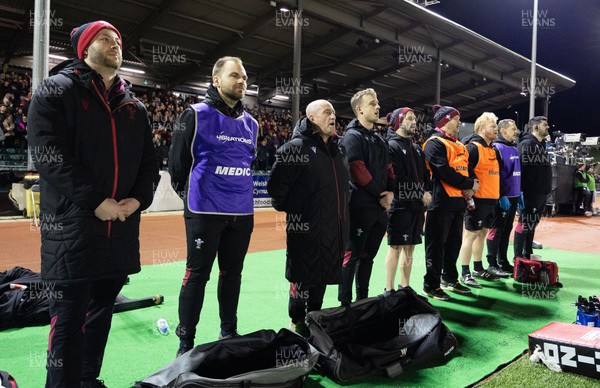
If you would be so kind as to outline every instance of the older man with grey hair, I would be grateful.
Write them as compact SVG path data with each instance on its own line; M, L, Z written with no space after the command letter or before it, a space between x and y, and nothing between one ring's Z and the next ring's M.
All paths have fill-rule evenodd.
M349 176L346 156L338 146L336 132L335 110L327 100L315 100L306 107L306 117L299 120L295 128L292 140L279 148L267 187L269 193L272 197L275 209L286 212L287 256L285 277L290 283L290 293L288 310L292 323L292 328L301 335L308 336L309 332L305 322L306 312L321 309L327 284L341 284L344 249L347 240L348 224L347 198L349 187Z

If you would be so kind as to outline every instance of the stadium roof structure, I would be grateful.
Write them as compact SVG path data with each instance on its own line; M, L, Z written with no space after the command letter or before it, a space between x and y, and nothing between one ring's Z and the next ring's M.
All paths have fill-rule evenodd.
M73 57L69 36L72 28L92 20L103 19L115 25L123 35L124 67L144 70L143 75L123 71L126 77L141 85L156 86L201 94L210 81L210 73L215 60L224 55L241 56L249 75L249 94L258 96L260 103L279 98L288 91L299 92L302 106L316 98L330 99L339 115L350 115L349 100L356 91L370 86L377 91L383 113L400 106L410 106L421 112L436 102L436 90L439 84L440 103L460 108L463 119L528 100L527 87L531 65L530 60L458 24L436 14L415 2L403 0L228 0L221 2L210 0L77 0L52 0L50 6L50 54ZM0 55L5 63L18 63L31 58L33 34L33 0L5 0L0 7ZM575 81L538 64L535 77L540 80L536 92L540 99L575 86ZM293 20L301 8L301 79L293 78L294 29Z

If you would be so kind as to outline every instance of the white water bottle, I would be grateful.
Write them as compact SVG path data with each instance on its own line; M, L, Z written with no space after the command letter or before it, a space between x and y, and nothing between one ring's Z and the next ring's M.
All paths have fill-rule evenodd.
M157 328L160 334L163 335L168 335L169 333L169 327L168 322L163 318L159 318L157 322Z

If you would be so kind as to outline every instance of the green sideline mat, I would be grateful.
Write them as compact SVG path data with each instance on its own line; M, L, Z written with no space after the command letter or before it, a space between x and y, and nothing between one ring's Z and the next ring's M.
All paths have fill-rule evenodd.
M431 300L459 341L459 347L447 365L422 370L408 371L393 380L381 378L370 380L356 386L372 387L425 386L463 387L494 371L497 366L507 362L527 348L527 334L552 321L573 322L575 318L575 307L571 306L579 294L586 296L600 293L597 282L600 277L600 255L584 254L546 248L538 252L546 260L559 262L560 280L565 286L557 291L536 288L520 289L509 279L494 283L484 282L484 288L466 296L451 293L454 299L449 302ZM173 360L179 342L173 332L177 324L178 295L184 270L184 262L169 262L170 251L153 251L153 257L160 257L163 264L144 266L141 273L131 276L131 283L125 286L122 293L129 298L138 298L158 294L165 295L165 303L159 306L115 314L100 378L111 388L125 388L146 377ZM239 332L243 334L263 328L277 329L290 325L287 313L288 284L284 278L285 250L248 254L246 259L239 310ZM44 385L48 326L8 330L0 332L0 370L9 371L22 388L38 388ZM216 293L217 265L207 286L205 302L198 330L197 344L216 340L219 331ZM371 295L381 293L384 287L384 261L387 248L383 243L376 260L371 281ZM412 277L412 287L420 293L424 271L423 244L415 249L415 260ZM312 374L306 382L307 387L337 386L329 380ZM324 307L337 306L337 286L329 286L325 298ZM171 335L160 335L156 328L156 320L163 317L170 323Z

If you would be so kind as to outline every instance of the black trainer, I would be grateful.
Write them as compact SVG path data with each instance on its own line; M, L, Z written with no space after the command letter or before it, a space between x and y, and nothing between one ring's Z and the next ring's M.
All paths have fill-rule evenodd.
M458 282L451 283L453 282L448 282L442 279L441 280L441 289L451 291L462 294L467 294L471 293L471 290L467 287L464 286L457 281Z
M240 335L235 331L231 333L227 333L221 330L219 334L218 339L219 340L227 339L235 337L239 337Z
M509 278L512 274L505 271L498 267L493 266L489 266L487 269L488 272L492 274L501 278Z
M514 266L507 261L505 262L501 262L498 267L504 271L508 273L512 276L514 272Z
M436 288L435 290L430 290L424 289L423 292L426 295L434 299L445 301L447 301L451 299L451 297L447 294L440 288Z
M187 343L180 343L179 349L178 350L176 354L176 358L184 354L190 350L194 348L193 344Z
M467 273L467 274L460 277L460 281L465 285L471 287L478 288L482 288L480 283L475 280L472 276L471 273Z
M500 279L501 278L491 273L484 269L485 270L480 271L476 271L474 270L471 275L475 278L481 279L489 281L499 281Z

